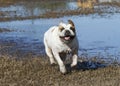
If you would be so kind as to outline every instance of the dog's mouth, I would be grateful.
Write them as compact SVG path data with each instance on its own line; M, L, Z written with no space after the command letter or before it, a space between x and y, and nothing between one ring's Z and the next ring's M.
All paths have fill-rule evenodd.
M69 41L73 40L75 36L68 35L66 36L60 36L61 39L65 41Z

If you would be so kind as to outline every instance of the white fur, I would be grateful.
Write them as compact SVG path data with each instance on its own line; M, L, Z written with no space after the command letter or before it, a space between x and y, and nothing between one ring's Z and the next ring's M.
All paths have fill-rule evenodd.
M67 44L61 41L59 36L64 36L64 31L60 32L59 27L60 26L64 27L66 29L64 30L69 30L72 35L75 35L75 34L71 29L70 31L70 27L73 25L70 24L60 23L59 26L55 26L51 27L48 31L45 32L44 37L44 42L46 54L47 54L50 60L51 65L52 64L56 63L56 60L58 64L61 72L64 73L66 73L67 70L66 69L63 61L60 56L60 53L66 53L66 55L69 51L72 55L72 61L73 59L71 66L72 67L76 65L77 64L78 52L79 44L78 46L78 41L76 35L75 37L70 43L67 43ZM64 59L66 56L65 54Z

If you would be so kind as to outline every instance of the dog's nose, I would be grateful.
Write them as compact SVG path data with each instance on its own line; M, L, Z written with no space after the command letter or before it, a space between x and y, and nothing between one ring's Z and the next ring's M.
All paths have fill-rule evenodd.
M70 35L70 31L68 30L66 30L65 35L66 36Z

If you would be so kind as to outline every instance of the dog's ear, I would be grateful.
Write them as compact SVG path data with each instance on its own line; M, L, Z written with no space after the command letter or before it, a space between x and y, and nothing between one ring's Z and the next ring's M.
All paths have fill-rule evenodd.
M74 28L74 24L72 20L68 20L68 23L72 25Z
M72 20L68 20L68 23L72 25L73 26L69 28L74 32L75 32L75 28L74 24Z

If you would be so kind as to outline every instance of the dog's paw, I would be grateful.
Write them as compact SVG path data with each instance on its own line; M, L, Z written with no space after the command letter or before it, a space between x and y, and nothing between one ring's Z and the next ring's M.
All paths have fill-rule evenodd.
M62 66L61 68L60 66L60 71L62 74L66 74L67 72L66 68L64 67L66 66Z
M73 68L77 66L77 64L71 64L71 68Z

